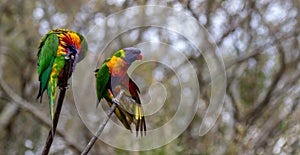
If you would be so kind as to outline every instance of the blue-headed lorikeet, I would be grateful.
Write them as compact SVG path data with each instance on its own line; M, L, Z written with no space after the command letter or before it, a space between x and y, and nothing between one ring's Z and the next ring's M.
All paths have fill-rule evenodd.
M71 77L71 74L75 67L76 63L83 59L87 51L87 44L85 38L80 34L67 29L56 29L54 30L50 30L42 39L39 45L38 50L38 75L40 83L40 86L37 98L41 97L40 98L40 102L42 101L42 97L45 90L46 90L49 98L50 112L51 118L53 121L54 111L54 105L56 97L57 92L56 88L61 86L63 79L67 78L66 80ZM71 66L68 72L69 77L64 77L64 71L66 74L65 66L67 60L71 60Z
M96 88L98 101L97 106L103 97L111 107L114 100L122 88L126 97L132 98L135 102L135 104L129 103L119 102L122 104L116 106L116 108L114 112L117 117L126 128L131 131L131 126L130 128L131 123L134 123L136 127L136 135L139 131L143 136L143 132L146 133L146 125L142 107L139 95L140 92L138 87L130 77L128 76L127 71L130 65L136 60L141 60L142 58L141 51L136 48L131 47L129 48L125 48L118 51L110 58L106 59L101 65L99 69L96 69L95 73L96 79Z

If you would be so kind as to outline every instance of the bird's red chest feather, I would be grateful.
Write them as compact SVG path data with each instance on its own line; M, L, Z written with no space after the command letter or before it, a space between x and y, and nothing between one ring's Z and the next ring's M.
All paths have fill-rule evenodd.
M128 90L129 90L130 93L132 97L135 97L139 95L137 93L138 89L136 85L136 84L133 83L133 80L132 82L127 74L126 75L122 77L118 77L121 78L120 85L118 85L112 90L116 93L119 93L122 88L124 88Z

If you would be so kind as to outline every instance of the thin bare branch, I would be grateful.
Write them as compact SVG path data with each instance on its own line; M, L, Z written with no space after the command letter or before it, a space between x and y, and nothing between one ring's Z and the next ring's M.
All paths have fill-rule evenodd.
M248 124L253 124L253 122L259 118L262 113L269 104L271 102L269 102L276 87L278 83L284 74L284 73L286 66L284 49L281 44L281 41L276 37L276 33L275 32L267 22L263 19L262 18L263 23L268 27L271 34L275 39L275 41L274 42L277 48L279 56L280 56L280 60L279 64L280 64L279 70L275 75L271 84L267 91L266 95L265 96L257 106L253 108L253 109L246 118L247 125ZM259 12L258 10L257 12Z
M88 153L91 149L98 138L101 134L103 132L104 128L108 122L108 121L110 118L112 114L116 108L116 105L120 104L118 103L117 103L114 99L111 107L108 113L108 116L104 121L99 127L96 133L91 139L87 145L82 152L81 155L87 155ZM117 96L116 98L118 102L121 99L124 93L124 90L121 90Z
M1 131L5 129L9 124L12 118L17 114L19 107L18 105L12 102L10 102L6 104L2 111L0 115L0 129Z
M60 86L59 85L60 91L60 92L56 108L53 119L52 123L53 123L51 128L50 129L42 154L45 155L47 155L49 152L55 135L56 129L58 123L61 110L62 106L65 96L66 90L68 86L68 80L71 74L72 69L72 64L74 63L74 59L65 59L64 73L63 77L64 77Z
M1 76L0 79L0 87L2 88L3 92L5 92L11 100L13 102L19 105L19 106L27 111L36 119L42 124L48 127L51 127L51 123L50 123L49 119L46 118L43 113L41 113L39 109L38 109L32 105L34 103L30 103L25 100L22 98L12 90L11 89L7 84ZM81 149L81 147L77 144L74 139L70 137L62 130L58 129L57 132L58 135L64 139L67 146L68 146L76 152L79 153Z

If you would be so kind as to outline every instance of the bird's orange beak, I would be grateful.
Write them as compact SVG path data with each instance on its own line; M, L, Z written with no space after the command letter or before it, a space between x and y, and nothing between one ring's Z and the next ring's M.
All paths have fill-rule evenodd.
M137 58L138 60L142 60L142 55L140 53Z

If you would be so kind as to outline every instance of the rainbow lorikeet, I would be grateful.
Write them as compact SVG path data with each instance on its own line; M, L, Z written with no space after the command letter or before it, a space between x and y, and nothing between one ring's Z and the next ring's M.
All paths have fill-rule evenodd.
M38 50L38 73L40 84L39 92L37 98L41 97L40 98L40 102L42 101L42 97L45 90L47 90L48 95L49 99L50 111L51 118L53 121L54 111L54 105L56 97L57 92L56 88L62 86L62 80L68 80L71 76L72 72L74 69L77 62L81 61L84 57L87 51L87 44L85 38L80 34L67 29L56 29L54 30L50 30L42 39L39 45ZM70 67L66 68L66 62L71 62ZM65 73L69 73L67 77Z
M97 95L98 99L97 106L103 97L111 107L113 102L113 101L121 90L121 88L124 92L125 96L134 100L134 104L130 103L118 102L121 104L116 105L116 108L114 112L117 117L126 128L131 131L131 126L130 128L131 123L134 123L136 127L136 134L138 134L139 130L142 136L144 131L146 134L146 125L142 107L139 95L140 92L138 87L130 77L128 76L127 71L130 65L136 60L141 60L142 58L141 51L136 48L131 47L129 48L125 48L118 51L110 58L106 59L101 65L99 69L96 69L95 73L96 79L96 87Z

